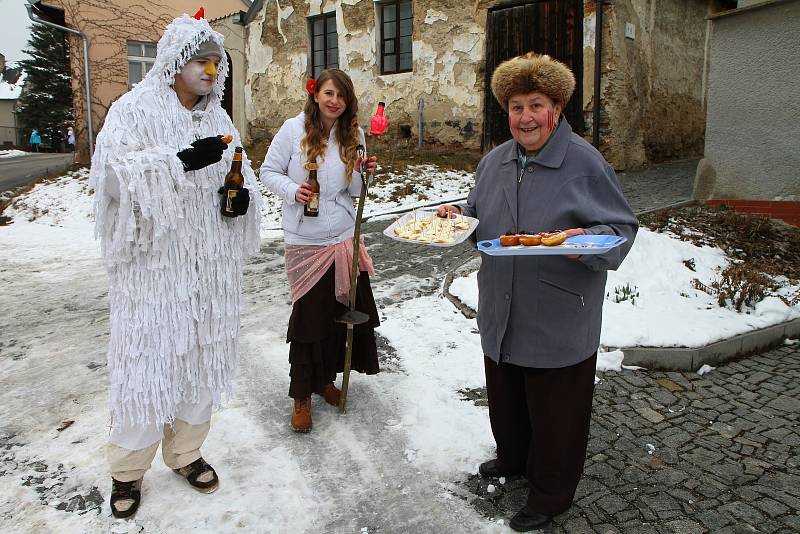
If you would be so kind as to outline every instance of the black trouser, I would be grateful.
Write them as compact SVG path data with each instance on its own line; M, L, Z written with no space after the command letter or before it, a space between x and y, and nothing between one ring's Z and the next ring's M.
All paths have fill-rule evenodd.
M596 362L596 353L582 362L565 368L528 368L504 363L498 364L485 357L485 368L490 421L497 448L497 459L503 469L527 474L530 489L526 506L527 511L556 515L568 509L572 503L577 486L582 475L588 441Z

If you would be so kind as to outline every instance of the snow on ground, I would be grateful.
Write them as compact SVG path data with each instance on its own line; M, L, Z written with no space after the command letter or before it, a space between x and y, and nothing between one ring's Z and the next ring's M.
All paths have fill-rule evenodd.
M145 478L142 507L133 522L113 522L108 506L109 477L102 451L108 437L107 380L104 364L108 334L107 283L93 235L91 198L85 170L36 186L6 211L14 223L0 228L0 304L5 312L0 318L0 372L6 379L0 395L0 457L0 530L7 532L171 532L188 530L215 532L403 532L508 532L507 527L481 517L460 495L463 491L455 482L475 472L478 463L492 454L493 446L486 409L462 400L461 391L485 386L476 321L464 318L440 293L408 300L382 308L380 331L396 352L400 367L371 377L352 374L347 414L343 416L314 398L314 431L300 437L289 430L288 368L285 329L290 309L281 256L272 245L246 265L240 366L235 398L216 416L203 453L221 474L221 489L211 496L194 493L157 458ZM800 311L771 298L747 315L717 307L712 297L691 288L692 277L708 283L728 261L718 249L701 248L643 229L622 269L609 276L603 335L604 346L700 344L800 315ZM400 195L391 181L376 186L369 207L373 214L442 197L466 195L470 180L466 175L419 165L419 176L437 187L436 193ZM450 290L470 305L477 306L475 276L456 279ZM280 236L277 201L269 196L264 238ZM598 370L619 370L622 353L609 350L598 357ZM638 292L636 301L613 302L614 289L627 284ZM405 291L396 285L375 286L376 297ZM100 511L65 513L93 500L101 505ZM55 429L67 418L75 423L61 432ZM694 259L694 273L682 262Z
M698 279L707 286L720 278L720 273L730 261L719 248L700 247L664 234L656 233L641 227L631 250L619 270L609 272L603 314L601 341L602 347L699 347L746 332L766 327L800 317L800 305L788 306L776 296L768 297L746 313L719 307L715 297L693 287L692 280ZM478 294L476 273L453 280L450 292L472 308L477 309ZM781 294L788 295L799 287L787 285L781 289ZM694 271L686 263L693 264Z
M29 153L24 151L18 150L0 150L0 158L7 158L14 157L23 156L28 154Z
M464 491L455 482L474 472L478 463L491 454L491 435L485 409L460 400L458 389L483 386L480 358L472 358L476 349L475 327L440 297L413 300L384 311L382 331L396 349L401 368L371 377L352 374L347 415L314 399L314 432L299 436L289 430L288 367L285 332L290 306L281 255L269 247L246 266L240 362L235 398L216 415L203 454L220 472L221 489L211 496L195 493L156 458L144 481L142 507L133 521L113 521L108 507L109 477L103 453L108 434L107 379L104 363L108 336L107 281L93 234L91 198L85 170L35 187L5 212L14 222L0 229L0 284L0 305L8 312L0 316L0 372L7 380L0 395L0 449L4 467L0 477L0 531L7 532L171 532L188 530L214 532L389 532L432 531L503 532L507 529L480 516L461 495ZM418 340L430 329L429 316L436 315L437 335L410 345L403 334L412 328ZM59 432L64 420L75 422ZM375 289L396 292L397 287Z

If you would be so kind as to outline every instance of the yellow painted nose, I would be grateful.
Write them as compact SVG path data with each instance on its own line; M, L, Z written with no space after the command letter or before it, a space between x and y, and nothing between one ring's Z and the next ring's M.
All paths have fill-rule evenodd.
M216 76L217 74L217 66L212 62L208 62L204 70L204 74L211 76Z

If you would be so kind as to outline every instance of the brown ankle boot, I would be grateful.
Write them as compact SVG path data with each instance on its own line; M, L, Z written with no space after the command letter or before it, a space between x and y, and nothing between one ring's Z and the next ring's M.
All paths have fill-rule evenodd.
M304 399L295 399L294 403L294 407L291 419L291 423L292 429L296 432L304 433L310 431L312 427L311 406L311 398L309 397Z
M338 406L340 400L341 392L332 382L325 385L323 391L323 396L325 401L329 404L334 406Z

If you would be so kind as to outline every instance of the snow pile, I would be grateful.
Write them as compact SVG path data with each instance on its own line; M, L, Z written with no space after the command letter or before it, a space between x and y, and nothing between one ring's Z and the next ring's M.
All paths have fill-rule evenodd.
M642 227L629 254L618 271L609 271L603 314L601 347L699 347L746 332L767 327L800 317L800 305L788 306L777 297L767 297L747 313L738 313L731 309L719 307L715 297L694 288L692 280L698 279L706 285L719 278L720 272L731 262L719 248L700 247L664 234L656 233ZM477 278L475 272L468 276L455 279L450 287L450 293L475 310L478 303ZM784 278L781 293L788 295L798 290L798 285L790 285Z
M0 158L7 158L23 156L29 153L19 150L0 150Z

